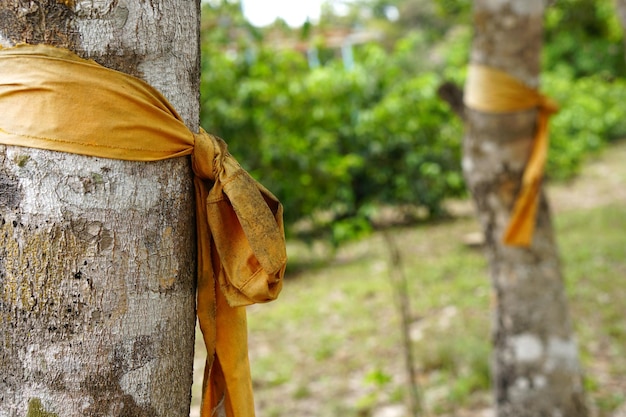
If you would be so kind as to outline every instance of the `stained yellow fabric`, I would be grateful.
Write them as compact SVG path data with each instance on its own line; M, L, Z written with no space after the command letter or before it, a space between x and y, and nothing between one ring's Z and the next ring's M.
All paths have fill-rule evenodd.
M534 108L538 109L538 119L536 132L530 155L523 174L521 189L517 197L507 228L503 237L504 244L527 247L531 245L535 227L539 193L547 157L548 145L548 125L549 117L558 110L558 106L551 100L534 89L529 87L517 79L500 70L480 65L470 65L464 95L465 105L472 109L492 113L506 113L527 110Z
M191 155L196 195L198 249L197 312L208 354L203 392L202 417L210 417L218 403L222 403L229 417L249 417L255 415L247 352L247 333L245 305L273 300L281 292L286 256L281 204L270 192L250 177L228 153L224 141L203 131L196 135L189 131L175 110L162 95L143 81L80 58L69 51L42 45L0 49L0 143L108 158L137 161L152 161Z

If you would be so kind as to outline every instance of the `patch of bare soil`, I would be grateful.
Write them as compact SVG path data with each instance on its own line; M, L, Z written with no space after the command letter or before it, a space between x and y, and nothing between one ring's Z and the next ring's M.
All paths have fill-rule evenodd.
M614 203L626 203L626 139L612 145L598 157L591 160L585 165L580 175L573 180L566 184L549 184L547 188L552 208L556 212L564 210L579 209L588 209Z

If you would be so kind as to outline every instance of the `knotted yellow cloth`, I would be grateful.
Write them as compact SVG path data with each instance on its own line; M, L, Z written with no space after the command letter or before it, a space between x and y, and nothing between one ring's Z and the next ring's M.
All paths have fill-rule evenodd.
M503 237L504 244L527 247L531 245L535 227L539 193L546 163L548 147L548 122L551 115L558 111L558 106L548 98L515 78L500 70L480 65L470 65L464 95L464 101L467 107L484 112L495 113L508 113L538 108L537 128L530 155L523 174L521 189L517 197L507 229Z
M211 417L218 403L222 403L228 417L249 417L255 415L247 352L247 331L245 305L273 300L281 292L286 256L281 204L270 192L251 178L228 153L222 140L203 131L198 134L190 132L176 112L163 96L145 82L80 58L67 50L44 46L23 46L0 50L0 143L123 160L152 161L191 155L196 193L198 249L197 312L208 354L203 391L202 417Z

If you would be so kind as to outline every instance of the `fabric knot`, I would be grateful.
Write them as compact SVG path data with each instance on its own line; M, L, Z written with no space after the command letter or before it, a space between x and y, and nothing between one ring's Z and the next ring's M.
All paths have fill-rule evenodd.
M211 140L211 136L202 130L198 134L194 134L194 147L192 155L192 167L195 175L206 180L214 181L216 176L216 172L214 167L216 162L217 156L216 148L213 140Z
M280 292L287 262L281 204L267 189L253 179L228 152L226 142L202 130L197 135L191 132L171 105L160 93L142 80L83 59L68 50L44 45L25 45L14 48L0 50L0 144L22 146L108 158L136 161L154 161L191 155L194 174L198 257L197 292L197 313L208 355L203 392L202 417L212 416L218 404L223 404L228 417L250 417L255 415L247 354L246 305L274 300Z
M508 245L527 247L531 245L534 232L540 188L547 158L548 144L548 125L549 117L558 111L558 105L549 98L503 71L482 65L470 65L465 88L464 101L467 107L476 110L491 113L509 113L537 108L538 112L536 133L522 179L522 185L515 202L509 223L503 237L503 242Z
M192 156L192 165L195 175L207 180L214 181L218 178L220 173L224 171L224 159L228 157L232 158L228 152L226 142L220 138L206 132L201 127L199 133L193 135L195 140Z
M544 95L541 95L541 100L539 106L540 109L546 113L550 115L557 113L559 110L559 106L555 101L548 97Z

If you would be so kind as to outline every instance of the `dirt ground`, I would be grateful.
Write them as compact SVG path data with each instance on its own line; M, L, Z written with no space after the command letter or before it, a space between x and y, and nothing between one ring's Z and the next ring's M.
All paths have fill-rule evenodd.
M571 209L584 209L614 203L626 203L626 139L612 145L603 152L601 156L592 159L586 164L578 177L566 184L549 185L547 189L552 208L556 212Z

